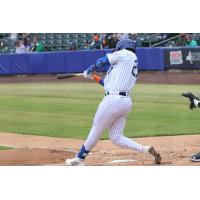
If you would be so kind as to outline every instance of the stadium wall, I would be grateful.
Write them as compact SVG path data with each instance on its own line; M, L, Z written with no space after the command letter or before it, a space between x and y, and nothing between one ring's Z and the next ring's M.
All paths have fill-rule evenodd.
M34 53L22 54L4 54L0 55L0 75L6 75L29 74L44 74L65 73L80 72L84 71L87 67L94 63L97 59L105 55L107 53L112 51L110 50L86 50L82 51L55 52ZM137 48L137 54L139 62L139 70L157 70L162 71L169 68L182 68L186 67L193 68L200 68L200 48ZM103 69L104 71L107 69Z

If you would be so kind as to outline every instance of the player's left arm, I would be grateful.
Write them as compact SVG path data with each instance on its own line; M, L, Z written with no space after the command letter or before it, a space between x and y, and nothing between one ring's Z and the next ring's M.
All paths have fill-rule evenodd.
M90 78L87 76L90 76L92 72L103 67L107 67L107 68L111 66L111 65L113 66L120 61L121 57L119 53L120 52L114 51L116 52L106 54L106 56L98 59L95 63L95 64L92 65L84 71L84 78Z
M110 65L110 63L107 56L100 58L95 62L96 63L90 66L90 67L86 69L86 73L88 74L92 74L90 73L92 72L103 67L109 67Z

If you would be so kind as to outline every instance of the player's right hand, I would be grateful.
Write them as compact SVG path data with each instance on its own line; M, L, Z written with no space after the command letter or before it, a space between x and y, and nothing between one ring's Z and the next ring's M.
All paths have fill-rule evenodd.
M91 79L92 77L92 75L90 73L89 75L86 69L83 73L83 77L87 79Z

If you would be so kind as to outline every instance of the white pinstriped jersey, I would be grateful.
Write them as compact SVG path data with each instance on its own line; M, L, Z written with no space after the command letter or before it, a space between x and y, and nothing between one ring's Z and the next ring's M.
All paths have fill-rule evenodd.
M114 93L125 92L130 93L135 84L137 77L137 65L138 63L136 55L130 51L124 49L107 55L109 61L111 65L104 80L104 88L106 91L113 92L114 95L106 95L103 100L100 104L96 113L93 121L93 125L87 138L84 144L86 150L90 151L96 144L103 134L104 130L108 128L109 136L113 143L117 145L122 147L131 149L140 152L144 152L144 148L143 146L128 138L123 134L127 117L132 107L132 102L130 96L124 96Z
M114 92L126 92L130 93L135 84L137 77L138 70L137 67L138 63L137 56L132 52L125 49L112 53L108 53L107 56L109 61L111 65L104 80L104 89L105 91Z

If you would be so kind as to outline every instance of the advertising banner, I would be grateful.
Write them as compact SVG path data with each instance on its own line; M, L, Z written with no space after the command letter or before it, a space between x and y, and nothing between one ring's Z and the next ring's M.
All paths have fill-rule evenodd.
M200 48L196 48L196 47L194 48L172 48L170 49L168 48L164 50L164 58L165 68L174 69L200 69Z

